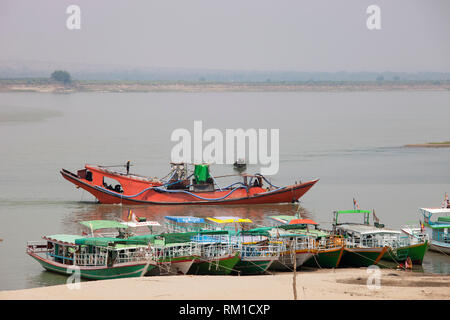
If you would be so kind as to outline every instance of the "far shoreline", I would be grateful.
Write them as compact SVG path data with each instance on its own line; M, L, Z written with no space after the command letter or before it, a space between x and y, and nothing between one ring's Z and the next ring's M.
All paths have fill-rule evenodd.
M450 147L450 141L446 141L442 142L433 142L418 144L409 144L405 145L405 147L412 148L446 148Z
M342 92L365 91L450 91L450 81L329 81L282 82L219 82L197 81L101 81L75 80L70 84L65 85L62 83L40 78L41 79L0 79L0 92L18 92L57 93L98 92L104 93L109 92L115 93L130 92Z

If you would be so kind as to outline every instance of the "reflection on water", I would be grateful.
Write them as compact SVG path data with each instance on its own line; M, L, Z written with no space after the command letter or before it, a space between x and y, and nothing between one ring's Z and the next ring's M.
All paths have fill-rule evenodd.
M435 273L440 274L450 274L450 256L431 251L428 251L423 262L423 268L425 272Z
M47 271L41 267L42 271L34 274L27 277L26 282L26 287L31 288L45 286L59 285L66 284L68 280L69 275L67 276L58 273ZM90 281L85 279L81 278L81 282Z
M62 112L53 110L41 109L25 107L17 106L12 106L8 105L4 106L0 109L0 124L11 123L29 122L42 121L52 117L62 116Z

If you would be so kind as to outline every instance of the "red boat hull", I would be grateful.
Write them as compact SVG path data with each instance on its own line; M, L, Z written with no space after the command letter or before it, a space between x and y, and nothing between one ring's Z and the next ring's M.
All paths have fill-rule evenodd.
M257 187L253 187L199 192L175 191L159 189L153 187L157 187L161 184L155 183L141 184L139 188L134 187L130 193L125 187L123 193L116 192L102 187L95 178L91 181L82 178L68 171L63 169L61 173L63 177L77 186L87 191L97 198L100 203L109 204L126 204L130 205L143 204L168 205L208 205L231 204L254 204L287 203L296 201L306 193L318 180L314 180L285 187L269 191L268 189Z

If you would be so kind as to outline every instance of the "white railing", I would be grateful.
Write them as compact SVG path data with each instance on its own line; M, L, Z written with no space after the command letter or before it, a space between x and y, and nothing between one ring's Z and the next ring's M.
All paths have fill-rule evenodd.
M205 246L201 246L201 254L202 258L208 259L214 259L222 256L233 255L238 250L232 245L228 244L224 244L218 243L219 244L214 244Z
M199 246L195 243L186 243L185 245L175 246L166 246L162 247L156 246L151 247L152 254L156 259L160 261L165 260L169 260L177 257L192 256L197 255L198 257L201 253Z
M147 249L149 248L139 248L138 250L134 251L119 251L119 253L117 257L114 262L114 264L136 262L145 261L153 258L153 254Z
M278 257L282 252L283 246L280 244L270 244L268 245L242 245L240 249L240 254L242 259L254 258L265 257Z
M107 263L107 254L89 253L82 253L80 254L76 254L75 257L75 264L79 266L105 266Z
M412 243L411 239L406 236L378 236L380 237L366 238L351 237L345 239L345 245L350 248L359 247L371 248L378 247L384 247L388 246L394 249L411 245Z
M27 252L40 253L46 253L50 251L47 246L47 242L41 241L28 241L27 244Z

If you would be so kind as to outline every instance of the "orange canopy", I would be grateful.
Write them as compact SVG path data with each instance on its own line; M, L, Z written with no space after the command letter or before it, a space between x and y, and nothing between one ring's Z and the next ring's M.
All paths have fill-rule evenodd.
M289 222L290 226L292 224L307 224L316 225L319 224L314 221L310 219L293 219Z

